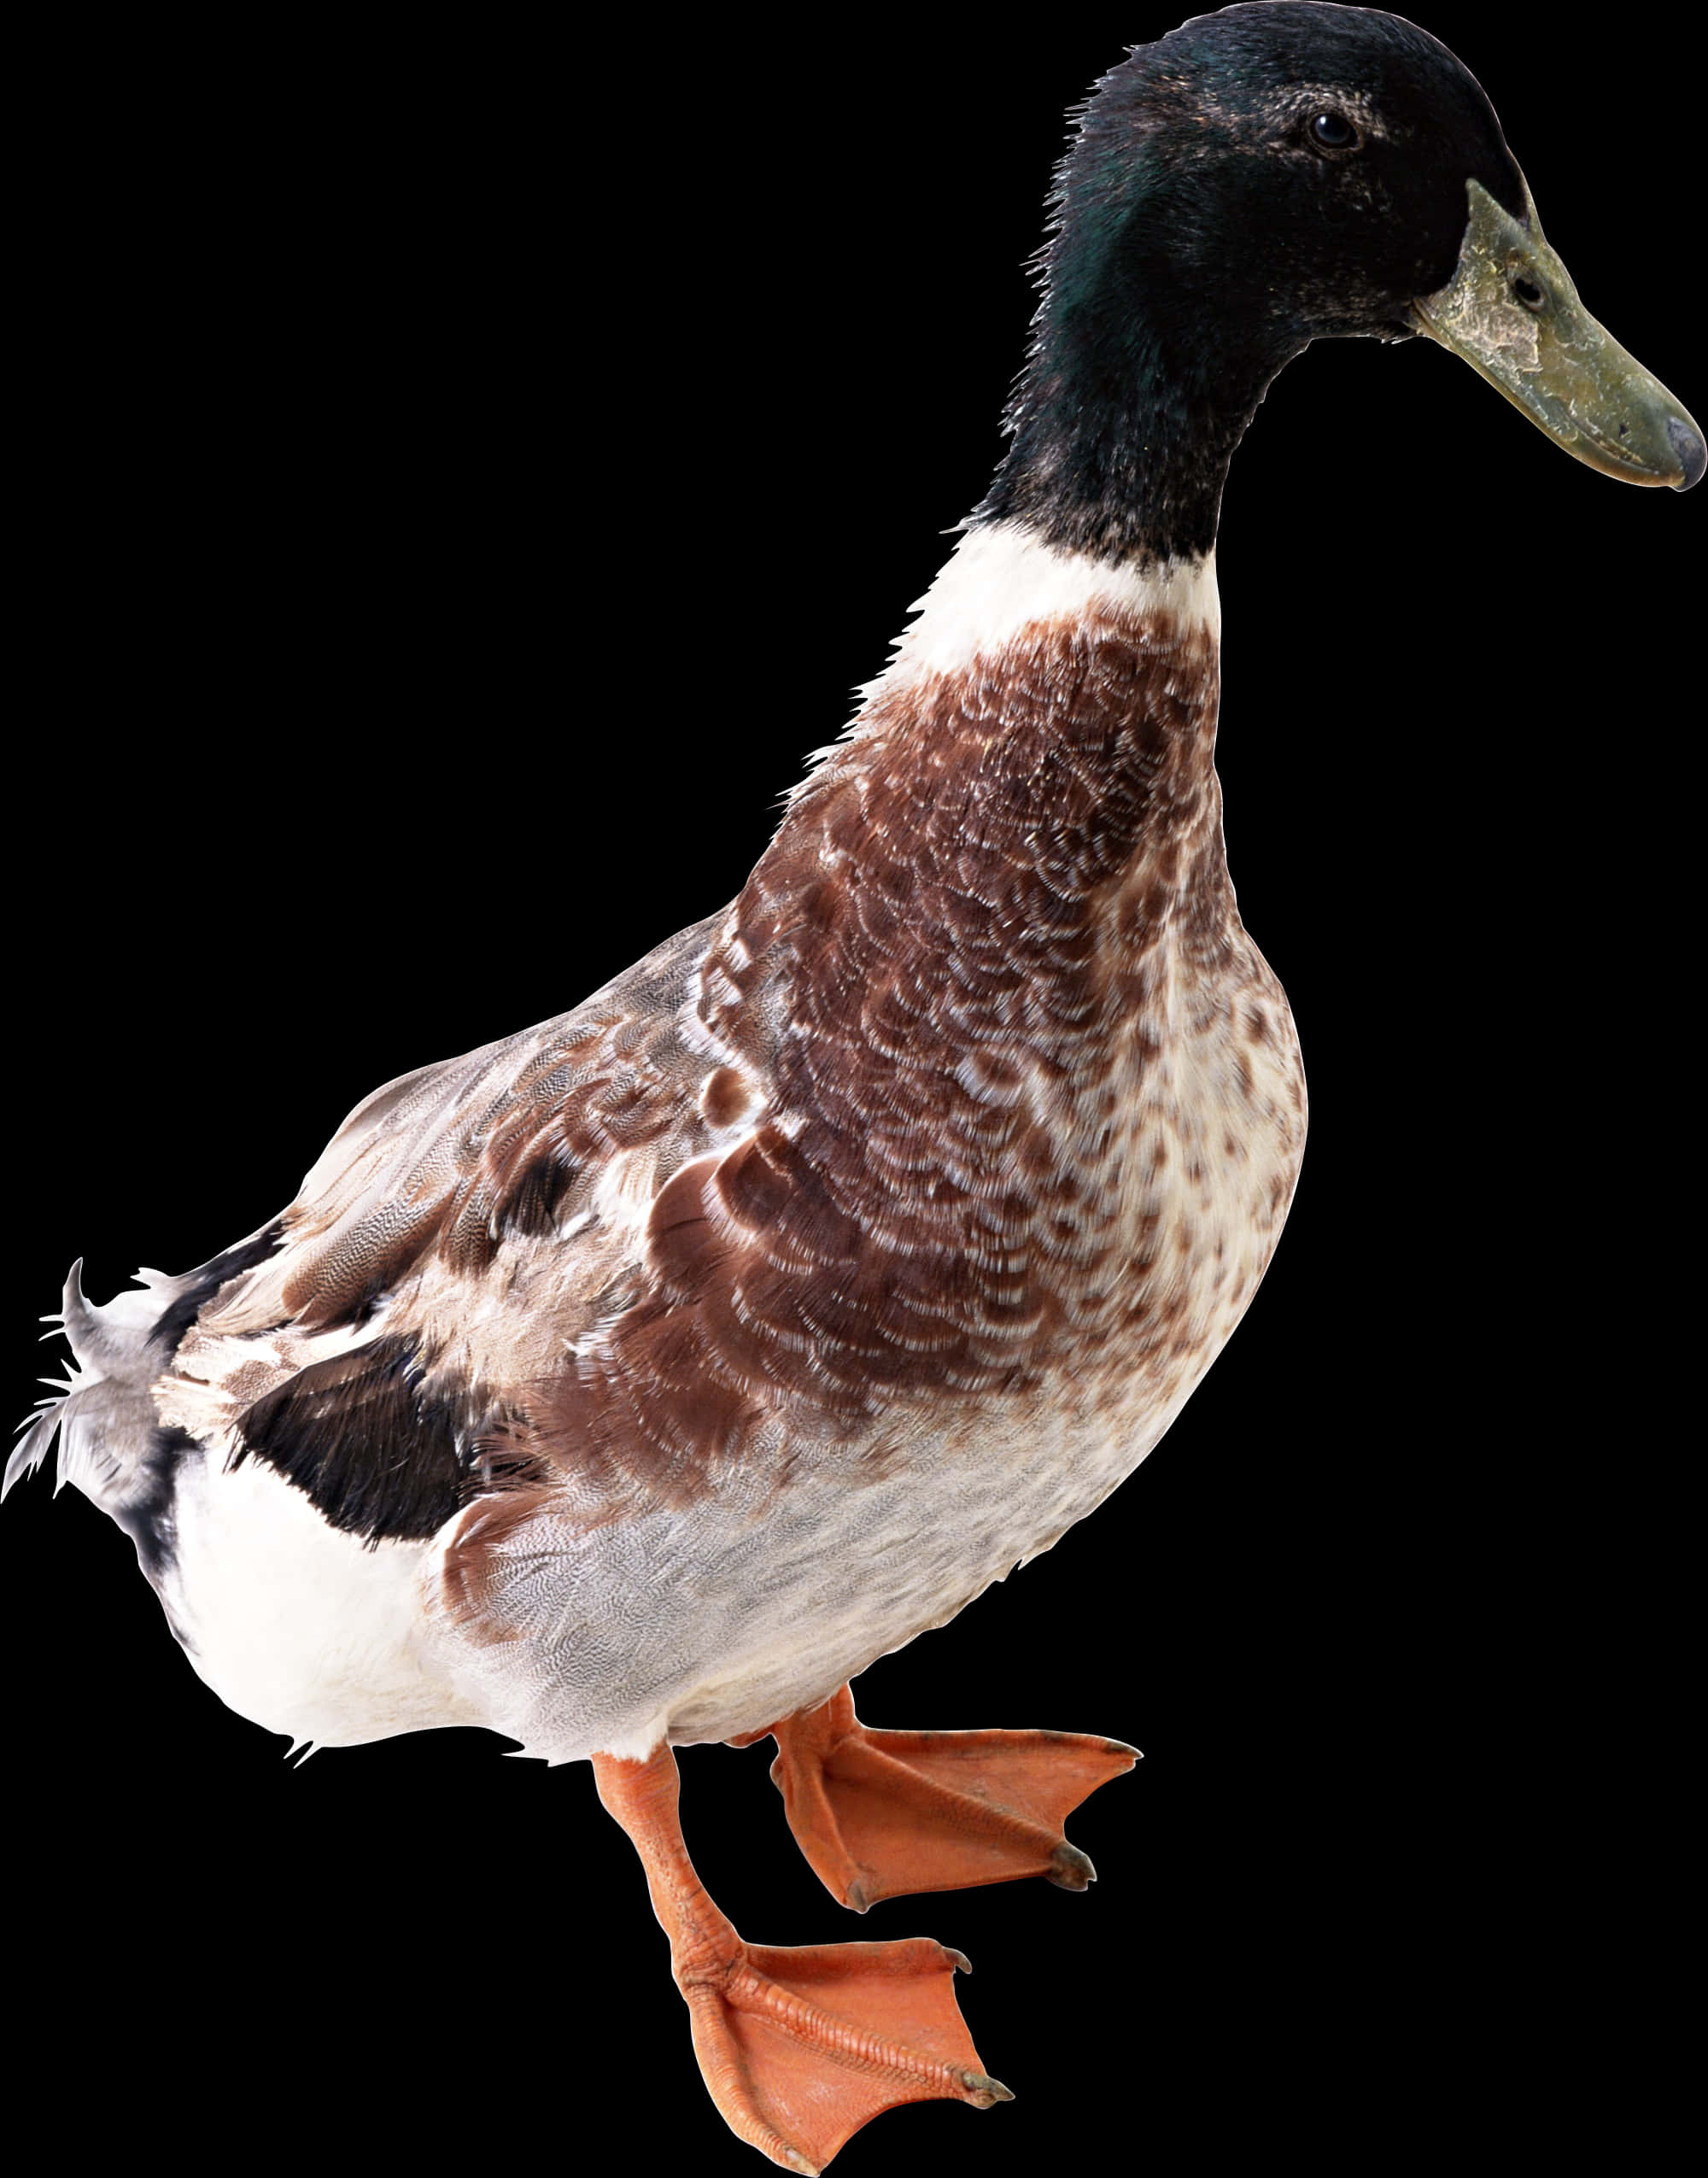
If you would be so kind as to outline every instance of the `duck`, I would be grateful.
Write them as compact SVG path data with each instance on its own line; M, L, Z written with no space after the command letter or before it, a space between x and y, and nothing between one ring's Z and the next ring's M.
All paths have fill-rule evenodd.
M1426 337L1454 351L1579 460L1633 483L1688 487L1703 474L1700 430L1582 309L1476 79L1427 32L1377 12L1278 0L1202 18L1131 54L1096 86L1056 180L1037 323L993 483L844 736L820 753L738 896L564 1015L384 1086L352 1113L284 1210L202 1267L91 1305L73 1268L60 1311L73 1366L17 1448L6 1486L46 1460L122 1527L197 1674L236 1711L300 1745L349 1746L445 1725L478 1724L553 1763L589 1762L601 1800L635 1845L713 2103L738 2136L787 2169L819 2169L873 2117L911 2100L1003 2101L959 2014L960 1954L931 1941L780 1947L741 1938L693 1872L680 1819L675 1748L771 1738L788 1825L832 1895L857 1913L898 1896L1037 1877L1083 1890L1091 1870L1065 1832L1074 1807L1132 1765L1122 1741L1058 1731L890 1731L859 1719L851 1686L873 1661L945 1622L1094 1510L1160 1441L1250 1304L1288 1216L1307 1131L1303 1060L1285 996L1241 922L1226 866L1214 757L1220 636L1214 544L1228 465L1270 382L1316 338Z

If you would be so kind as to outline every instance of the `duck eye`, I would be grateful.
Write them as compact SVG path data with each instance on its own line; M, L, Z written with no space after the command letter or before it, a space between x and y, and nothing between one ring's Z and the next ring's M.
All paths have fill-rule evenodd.
M1354 148L1361 142L1358 130L1343 114L1332 111L1324 111L1316 114L1309 124L1309 134L1314 145L1325 150L1343 151Z
M1544 306L1547 299L1544 290L1539 284L1523 276L1513 279L1512 290L1517 299L1528 309L1539 312Z

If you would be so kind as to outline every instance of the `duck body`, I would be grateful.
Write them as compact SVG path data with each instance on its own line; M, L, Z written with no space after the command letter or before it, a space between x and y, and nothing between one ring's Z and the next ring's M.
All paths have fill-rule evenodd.
M1241 925L1225 869L1214 760L1217 620L1213 563L1128 575L1002 523L968 534L851 730L796 796L775 842L729 910L681 934L570 1015L381 1091L351 1116L254 1262L220 1281L124 1424L138 1443L166 1433L171 1477L143 1560L197 1669L233 1707L295 1740L339 1744L437 1724L484 1723L553 1760L745 1734L824 1698L877 1657L946 1619L1099 1503L1155 1443L1239 1320L1278 1238L1303 1149L1303 1079L1286 999ZM394 1479L375 1480L378 1432Z

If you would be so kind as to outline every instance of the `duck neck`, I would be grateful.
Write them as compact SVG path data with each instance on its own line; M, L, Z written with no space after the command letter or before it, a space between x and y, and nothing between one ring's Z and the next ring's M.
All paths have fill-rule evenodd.
M1224 384L1205 389L1161 371L1127 384L1113 383L1102 375L1057 369L1034 373L1014 413L1012 444L979 512L979 519L1020 519L1049 543L1121 565L1162 565L1202 556L1214 548L1221 500L1231 458L1262 396L1267 380L1231 397Z
M1134 160L1128 123L1111 147L1102 140L1120 119L1092 112L1062 174L1031 351L1004 422L1010 444L976 518L1022 520L1049 543L1121 563L1157 564L1205 555L1214 547L1221 496L1232 455L1274 377L1308 340L1219 228L1198 219L1177 174L1161 171L1155 149Z

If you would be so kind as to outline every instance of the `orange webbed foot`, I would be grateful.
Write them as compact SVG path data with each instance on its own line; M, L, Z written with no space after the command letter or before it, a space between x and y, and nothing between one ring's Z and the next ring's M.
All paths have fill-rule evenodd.
M968 1961L929 1939L779 1948L734 1941L734 1950L707 1964L679 1965L676 1977L690 2007L695 2049L710 2092L731 2129L781 2165L804 2173L821 2169L858 2128L886 2111L920 2099L957 2099L983 2109L1012 2096L984 2070L957 2006L952 1977Z
M781 1948L746 1944L703 1888L685 1850L677 1817L678 1774L668 1746L642 1762L597 1754L593 1760L600 1797L640 1851L656 1912L670 1939L672 1970L689 2008L695 2052L713 2101L734 2133L782 2166L804 2174L821 2170L854 2132L883 2111L913 2101L953 2098L984 2109L1011 2095L984 2070L956 2004L952 1978L967 1959L928 1939Z
M1080 1891L1095 1878L1091 1863L1062 1833L1064 1818L1094 1790L1132 1767L1138 1752L1123 1743L1096 1736L1036 1730L894 1731L864 1728L855 1716L851 1690L845 1686L828 1703L772 1727L780 1750L770 1773L783 1794L790 1826L811 1865L835 1897L860 1912L884 1898L921 1891L967 1888L1033 1876Z

